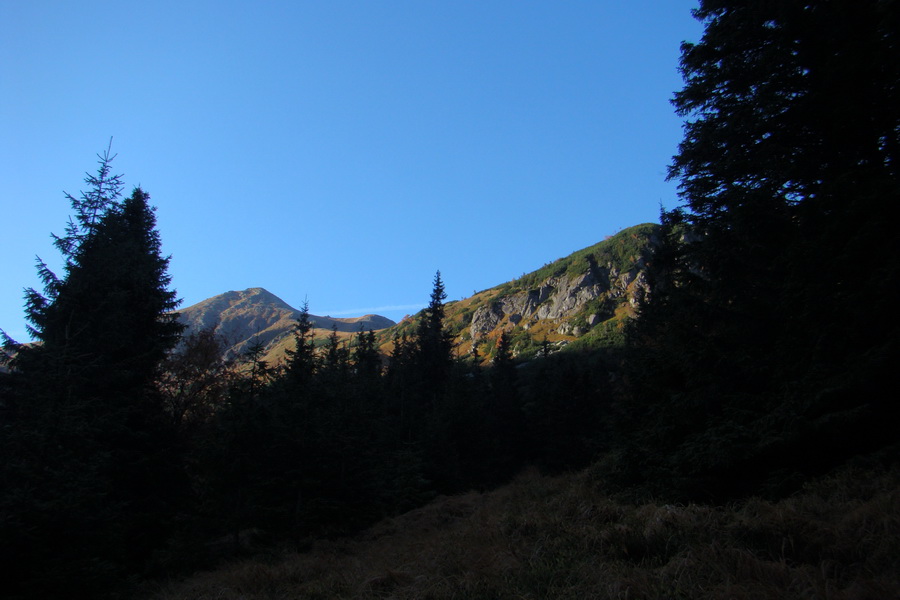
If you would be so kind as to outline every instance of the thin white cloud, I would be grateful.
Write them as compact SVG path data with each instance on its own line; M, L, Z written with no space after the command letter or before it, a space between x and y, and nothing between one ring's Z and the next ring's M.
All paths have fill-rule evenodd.
M335 311L325 312L324 314L330 316L351 315L358 316L362 315L389 311L408 310L418 310L425 307L425 303L416 303L418 304L391 305Z

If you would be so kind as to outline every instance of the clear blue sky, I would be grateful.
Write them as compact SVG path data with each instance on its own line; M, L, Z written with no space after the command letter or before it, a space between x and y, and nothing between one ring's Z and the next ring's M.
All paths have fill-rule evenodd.
M668 101L682 83L677 68L681 40L698 41L702 29L690 14L696 0L496 1L272 1L86 2L0 0L0 262L0 329L25 340L22 289L40 286L34 267L35 254L58 267L50 233L63 231L70 209L62 193L82 190L85 171L95 171L97 155L113 136L114 170L123 174L128 190L140 184L152 197L175 288L186 306L226 291L262 286L296 307L307 297L313 314L349 317L373 311L397 319L425 305L435 270L441 269L450 301L501 283L632 225L657 220L660 205L676 205L676 184L665 182L665 170L681 136L681 124Z

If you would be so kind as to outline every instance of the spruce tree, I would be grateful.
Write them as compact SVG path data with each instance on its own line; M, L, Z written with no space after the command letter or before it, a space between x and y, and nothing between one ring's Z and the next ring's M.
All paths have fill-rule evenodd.
M813 368L814 361L831 360L828 353L858 352L889 339L882 328L855 314L852 306L872 299L874 290L891 290L896 271L898 247L892 229L900 194L900 47L896 40L900 14L893 3L876 0L803 2L796 0L775 3L706 0L695 13L706 25L701 42L683 45L682 68L686 87L675 95L674 104L679 115L685 118L685 135L670 169L670 177L678 179L684 207L669 218L686 222L697 243L685 244L680 278L701 291L719 320L741 328L744 341L767 347L787 327L798 343L785 352L808 363L797 368ZM825 327L830 334L817 340L807 338L812 328ZM883 267L874 270L863 267L873 254ZM756 320L755 327L744 329L743 323Z
M350 369L350 352L346 345L338 335L336 322L335 323L325 345L324 354L322 358L322 370L325 381L334 385L341 384L346 384Z
M360 382L372 384L377 380L382 371L382 363L381 356L378 351L375 334L373 330L364 331L361 324L360 329L356 336L356 345L353 351L352 359L354 371L357 378Z
M286 351L287 357L285 368L285 374L288 385L299 388L310 384L312 378L318 367L318 362L313 341L312 324L309 317L309 308L308 301L304 300L300 313L293 327L294 348Z
M109 151L100 157L99 174L86 180L92 187L77 200L69 194L74 213L64 236L55 237L65 260L63 277L58 277L39 261L45 292L27 291L27 316L39 345L21 348L12 366L19 384L15 427L2 439L10 460L4 465L7 487L2 495L3 511L16 517L4 522L4 538L17 540L19 555L6 564L21 563L20 574L38 589L99 590L114 584L123 568L135 568L162 539L166 515L174 513L181 481L174 433L155 385L161 362L177 341L182 329L173 312L178 303L174 292L169 290L168 259L160 254L160 239L146 193L137 188L125 201L119 200L120 177L111 175ZM66 545L54 544L55 539L68 539ZM24 489L31 498L22 504Z
M486 412L491 440L495 446L488 461L491 469L491 479L495 481L509 475L521 452L521 445L524 428L524 423L519 405L518 382L518 375L512 352L511 341L508 332L502 331L497 341L489 372L490 390L489 401Z
M706 27L701 41L682 46L681 70L686 84L672 102L685 121L684 138L670 168L670 177L678 180L683 206L663 214L663 243L651 261L654 292L632 332L641 357L630 378L639 388L626 423L642 425L647 437L629 434L634 476L645 480L654 467L661 476L705 493L732 493L767 478L774 468L816 469L895 436L885 425L897 412L877 389L889 376L889 356L898 336L892 319L900 251L894 229L900 198L898 159L900 120L900 13L892 3L875 0L763 1L702 0L695 14Z
M452 353L453 348L452 337L444 326L445 313L444 302L447 296L444 287L440 271L436 271L429 303L418 323L415 342L416 346L416 361L423 377L425 390L435 393L442 387L448 377L453 358Z

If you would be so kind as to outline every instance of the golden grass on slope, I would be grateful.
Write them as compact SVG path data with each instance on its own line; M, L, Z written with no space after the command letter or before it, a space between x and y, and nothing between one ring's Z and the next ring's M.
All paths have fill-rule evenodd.
M283 364L287 361L287 350L294 350L296 346L296 342L293 335L286 335L271 345L266 351L264 358L271 366ZM314 340L320 344L334 333L330 329L314 328L311 332ZM347 347L351 347L354 340L358 333L356 332L345 332L340 331L336 332L338 340Z
M635 598L658 599L703 598L816 598L835 600L898 598L900 589L900 473L843 473L818 482L794 497L773 503L754 498L733 506L633 504L618 502L603 493L588 471L573 476L547 477L529 470L508 486L487 494L472 493L438 500L427 506L379 524L353 539L318 543L310 553L289 553L274 561L243 561L159 587L153 600L239 600L303 598L409 599L494 598Z

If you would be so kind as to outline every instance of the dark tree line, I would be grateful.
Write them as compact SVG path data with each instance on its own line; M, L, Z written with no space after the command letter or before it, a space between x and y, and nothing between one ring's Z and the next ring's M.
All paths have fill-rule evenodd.
M560 469L587 463L596 453L601 435L599 412L590 408L608 373L572 363L572 370L547 371L534 376L530 390L522 389L506 335L502 336L494 366L488 370L458 357L444 324L444 286L439 272L435 278L429 306L421 313L414 337L394 339L390 357L380 356L375 333L360 331L348 344L333 332L323 347L316 348L306 305L294 327L294 344L282 366L264 364L260 347L251 346L240 362L226 367L233 383L220 389L211 414L201 402L195 416L181 417L190 439L185 441L188 469L198 502L190 510L196 540L228 533L234 551L241 550L242 532L253 530L276 532L281 541L302 549L313 538L350 533L383 517L414 508L436 495L498 485L529 461ZM570 384L583 400L544 401L545 394L563 378L580 371ZM582 436L561 447L553 438L576 421ZM172 357L175 364L193 364L194 345L186 344ZM188 339L209 339L205 331ZM169 389L192 392L188 386L174 386Z
M419 316L414 336L394 340L390 357L381 356L375 333L361 330L348 344L333 331L322 348L316 346L306 304L293 330L294 343L282 365L267 364L263 345L254 343L236 360L226 359L224 343L211 329L184 335L174 310L178 303L170 283L148 194L137 188L123 200L121 177L111 175L112 155L101 155L99 172L86 178L90 190L71 200L74 217L56 243L66 262L59 278L39 262L44 291L27 290L27 315L38 344L22 345L7 339L6 349L14 354L9 373L0 376L0 445L5 460L0 465L0 532L10 597L50 597L72 593L98 597L130 594L130 581L179 569L197 568L246 549L246 536L265 531L269 542L302 548L315 538L351 533L383 517L416 507L438 494L492 486L507 479L528 460L560 468L590 461L597 444L581 439L562 448L546 434L563 435L566 424L577 421L586 438L601 437L581 408L569 410L566 400L545 402L543 396L561 379L545 372L523 391L507 335L501 336L492 369L459 357L444 323L446 295L440 273L436 274L428 307ZM579 397L588 403L595 388L587 384Z

